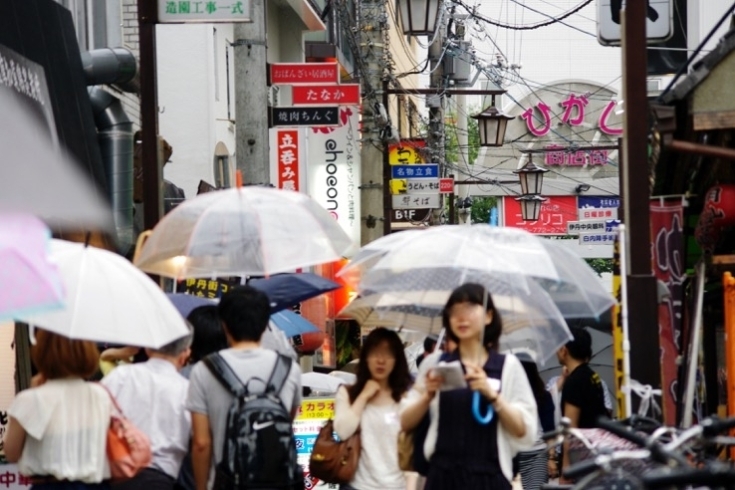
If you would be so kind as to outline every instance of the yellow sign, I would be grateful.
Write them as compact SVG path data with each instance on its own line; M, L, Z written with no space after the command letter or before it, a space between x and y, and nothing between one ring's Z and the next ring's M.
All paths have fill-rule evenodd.
M309 420L313 419L328 420L334 417L334 398L311 398L302 401L296 419L298 421Z
M390 179L390 191L392 195L405 194L407 191L407 179Z
M389 147L389 161L390 165L407 164L415 164L426 163L422 154L421 153L426 147L425 141L421 140L417 140L415 141L403 141L398 144L391 144Z

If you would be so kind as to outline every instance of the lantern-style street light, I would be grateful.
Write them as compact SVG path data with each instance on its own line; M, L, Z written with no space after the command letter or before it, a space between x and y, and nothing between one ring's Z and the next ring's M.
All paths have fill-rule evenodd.
M435 30L439 14L440 0L397 0L398 8L400 14L403 31L404 34L410 36L432 36Z
M485 147L500 147L503 145L508 121L514 118L504 114L494 106L494 96L493 98L493 104L481 113L470 117L478 121L479 137L480 141L480 146Z
M542 205L546 200L546 199L538 195L523 195L515 199L520 202L522 218L525 221L537 221L539 218Z
M542 203L547 200L540 196L543 183L543 175L549 170L540 167L535 164L532 159L532 154L529 153L529 158L527 163L519 169L514 171L519 177L521 189L521 197L517 198L521 205L522 219L525 221L534 221L538 220L540 214Z
M531 154L529 154L528 162L521 168L512 172L519 175L522 195L540 195L543 183L543 176L548 170L538 166L533 162Z

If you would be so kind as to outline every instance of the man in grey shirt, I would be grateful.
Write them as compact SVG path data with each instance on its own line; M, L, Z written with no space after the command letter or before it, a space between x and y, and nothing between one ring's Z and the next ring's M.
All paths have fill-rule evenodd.
M265 294L249 286L243 286L234 289L223 297L218 306L218 311L230 348L219 353L252 393L262 392L275 366L278 353L261 348L260 339L268 324L270 316L270 302ZM231 393L217 380L204 363L199 362L191 371L187 407L192 416L192 460L196 490L205 490L213 484L214 467L222 459L228 412L233 400ZM284 406L295 416L301 401L301 370L296 362L292 362L288 378L279 395Z

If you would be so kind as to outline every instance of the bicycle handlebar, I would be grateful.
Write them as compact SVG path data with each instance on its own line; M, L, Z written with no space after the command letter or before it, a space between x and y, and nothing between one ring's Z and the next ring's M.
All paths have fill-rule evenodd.
M664 472L644 475L640 477L642 482L646 488L650 489L689 485L714 486L719 487L735 483L735 470L722 466L716 465L712 465L707 467L699 469L689 469L671 470Z
M628 429L624 426L609 419L601 417L597 422L599 427L615 435L632 442L637 445L643 448L649 449L651 458L657 462L662 464L667 465L673 460L678 464L686 464L686 460L679 455L667 450L659 443L644 437Z
M709 417L701 422L700 426L702 427L702 435L705 437L713 437L729 430L735 428L735 417L733 418L721 419L717 417Z
M597 470L600 466L596 458L592 458L574 464L563 470L563 476L571 480L576 480L592 472Z

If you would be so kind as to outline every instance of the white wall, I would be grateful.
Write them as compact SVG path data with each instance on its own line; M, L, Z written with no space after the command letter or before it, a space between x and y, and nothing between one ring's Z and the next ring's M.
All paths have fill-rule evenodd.
M228 42L233 40L231 25L223 24L212 25L204 24L180 25L159 25L157 29L159 132L173 146L173 155L164 168L164 177L185 190L187 198L195 196L200 179L214 184L213 155L216 142L223 141L231 154L235 149L234 129L227 120L227 108L226 51ZM231 117L234 118L234 100L231 93ZM218 100L214 88L218 87Z

